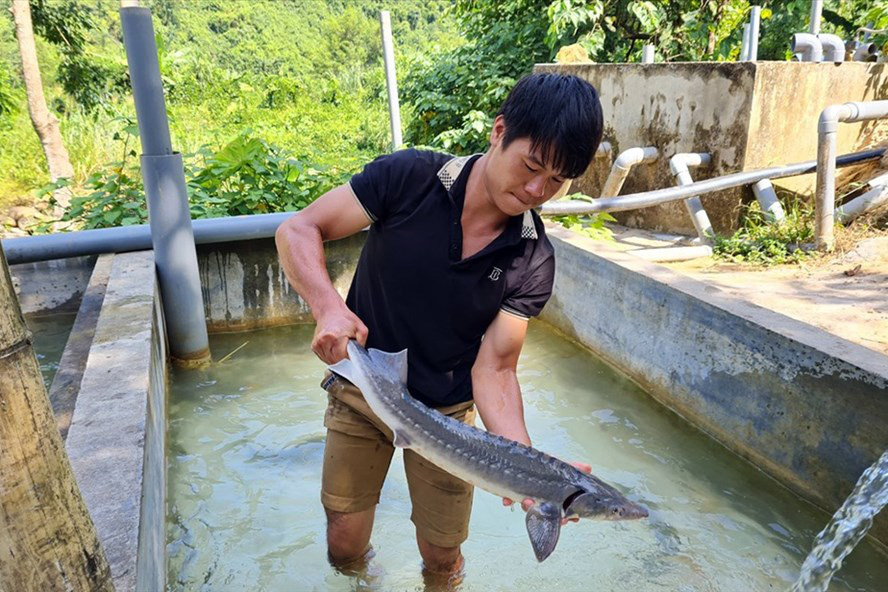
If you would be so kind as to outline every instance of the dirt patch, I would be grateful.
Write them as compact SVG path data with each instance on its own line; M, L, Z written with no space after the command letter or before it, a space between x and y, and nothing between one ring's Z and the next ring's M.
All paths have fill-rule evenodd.
M758 268L718 262L708 259L666 264L671 268L763 307L821 328L843 338L888 356L888 234L864 239L846 252L799 265Z

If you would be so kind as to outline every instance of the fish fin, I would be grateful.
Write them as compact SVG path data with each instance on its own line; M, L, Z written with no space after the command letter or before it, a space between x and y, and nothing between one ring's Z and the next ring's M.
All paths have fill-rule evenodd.
M407 348L397 353L390 353L371 348L367 351L373 361L384 369L400 379L401 383L407 384L408 363L407 352Z
M394 430L393 432L394 436L393 441L394 446L398 448L409 448L412 443L406 434L402 431Z
M350 359L346 358L332 365L328 366L328 369L335 374L344 378L353 384L355 384L356 367Z
M554 551L559 538L561 526L561 510L556 506L548 502L534 504L526 513L526 526L534 552L538 561L542 562Z

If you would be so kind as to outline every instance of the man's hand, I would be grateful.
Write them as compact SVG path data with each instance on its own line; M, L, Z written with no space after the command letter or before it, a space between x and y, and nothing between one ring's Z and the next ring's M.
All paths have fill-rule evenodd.
M367 343L368 329L360 319L343 304L332 311L319 316L311 347L312 351L324 362L328 364L334 364L347 357L347 352L346 348L348 340L354 338L363 346Z
M572 462L569 464L586 473L591 473L591 466L585 463L579 462ZM522 509L526 512L533 506L534 502L531 498L525 498L521 503ZM503 506L510 506L515 502L509 498L503 498ZM570 518L572 519L562 518L562 525L565 525L569 521L578 522L579 518Z

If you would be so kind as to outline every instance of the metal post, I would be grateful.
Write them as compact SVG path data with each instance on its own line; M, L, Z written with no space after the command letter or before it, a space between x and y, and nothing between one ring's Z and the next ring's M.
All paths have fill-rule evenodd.
M820 32L820 26L823 7L823 0L812 0L809 27L809 33L816 35Z
M121 22L143 152L141 159L142 171L148 205L152 242L172 356L183 362L198 363L208 361L210 355L197 260L181 154L172 151L151 15L149 9L137 7L120 8Z
M389 11L380 11L380 18L386 78L392 137L392 151L400 148L402 144L401 123L394 57L390 15Z
M644 44L642 51L642 63L649 64L654 63L655 59L655 49L654 45L650 44Z
M759 34L761 15L761 7L757 6L751 7L750 26L749 40L748 61L757 61L757 57L759 38Z

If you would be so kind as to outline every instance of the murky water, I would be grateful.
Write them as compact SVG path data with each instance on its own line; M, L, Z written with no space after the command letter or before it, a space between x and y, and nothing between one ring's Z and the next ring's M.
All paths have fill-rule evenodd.
M557 336L541 323L532 323L519 370L530 432L536 446L563 458L590 462L596 475L626 491L652 510L649 520L629 523L582 522L566 525L555 553L543 564L536 563L525 530L523 512L503 508L498 497L476 490L470 539L464 546L467 573L460 591L723 591L786 590L792 585L813 539L830 517L806 504L651 400L643 391L582 349ZM401 454L396 453L377 513L373 542L376 552L371 576L360 581L335 573L326 562L323 512L319 499L325 395L318 386L324 367L308 349L312 326L213 336L211 345L217 359L248 341L230 360L207 371L176 371L170 398L169 456L169 590L270 591L336 590L423 590ZM867 543L860 544L829 590L883 590L888 577L888 560Z
M26 315L26 322L33 335L33 345L43 377L47 391L53 380L75 319L77 314L70 313L51 315L39 316Z

